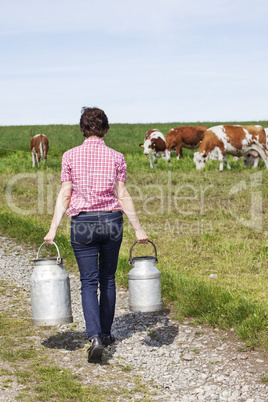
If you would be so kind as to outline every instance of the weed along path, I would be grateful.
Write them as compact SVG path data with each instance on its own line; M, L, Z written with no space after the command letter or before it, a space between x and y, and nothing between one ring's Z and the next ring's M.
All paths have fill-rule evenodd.
M33 400L125 401L129 400L170 401L268 401L268 357L266 352L255 350L248 350L243 343L238 341L232 331L215 330L205 326L193 326L185 321L179 324L173 319L167 309L157 313L130 313L128 309L128 292L123 289L118 289L116 315L113 327L113 332L117 340L115 344L105 349L102 364L88 364L87 359L88 345L82 313L80 298L80 286L78 274L70 274L72 306L74 320L72 324L49 327L35 327L31 326L30 277L33 267L32 259L36 257L36 251L25 245L18 245L8 238L0 236L0 305L1 309L0 394L0 401Z

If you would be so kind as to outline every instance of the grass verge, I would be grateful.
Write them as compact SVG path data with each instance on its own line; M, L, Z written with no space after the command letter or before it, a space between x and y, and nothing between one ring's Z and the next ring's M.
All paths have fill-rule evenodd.
M244 297L240 295L234 295L216 285L204 283L197 279L174 273L162 272L162 290L166 300L174 304L177 317L180 320L186 316L195 317L193 323L200 324L208 323L213 326L225 329L233 327L240 338L247 342L247 346L254 346L261 345L268 350L268 320L266 312L259 303L253 303L249 301Z

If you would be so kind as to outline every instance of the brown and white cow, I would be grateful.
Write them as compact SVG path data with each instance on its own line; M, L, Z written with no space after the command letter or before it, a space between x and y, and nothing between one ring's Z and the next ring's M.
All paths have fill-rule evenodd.
M249 126L231 125L220 125L209 128L205 133L203 140L200 145L198 150L194 155L194 161L196 165L196 169L199 170L204 167L208 157L212 159L218 159L220 163L219 170L223 170L223 162L226 162L229 169L231 169L227 161L226 154L240 157L250 153L255 155L259 154L264 161L267 169L268 167L268 156L266 144L266 135L262 126L257 126L253 125Z
M39 162L45 160L46 163L47 161L47 155L49 148L49 142L47 136L43 134L38 134L31 138L30 146L32 157L32 167L35 167L35 165L39 166Z
M182 148L184 147L189 149L193 149L198 148L204 136L204 134L208 127L202 126L179 126L181 127L172 128L167 134L166 141L166 145L169 152L176 151L177 159L183 157Z
M144 148L144 154L149 156L150 163L150 167L152 168L157 165L157 160L161 157L167 161L168 161L171 166L170 159L170 153L166 148L166 143L165 136L157 129L152 129L147 132L145 136L144 143L138 145Z

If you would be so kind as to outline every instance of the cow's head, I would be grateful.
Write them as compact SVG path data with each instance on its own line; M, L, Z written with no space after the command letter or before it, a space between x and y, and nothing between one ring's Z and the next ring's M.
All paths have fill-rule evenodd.
M205 166L207 159L207 154L206 156L205 151L202 152L204 153L196 152L194 154L194 162L196 165L196 169L199 170L205 167Z
M143 145L144 151L144 155L148 155L150 153L154 152L155 144L156 143L152 140L150 139L146 139L148 140L145 140Z
M174 151L176 151L177 147L177 144L175 138L171 138L167 137L166 141L166 145L167 149L169 152Z

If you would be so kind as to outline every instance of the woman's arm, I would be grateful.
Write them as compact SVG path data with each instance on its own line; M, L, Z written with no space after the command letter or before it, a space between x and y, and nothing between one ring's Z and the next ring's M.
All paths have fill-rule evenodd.
M126 216L133 228L138 242L141 243L148 243L148 237L142 228L137 215L133 201L128 191L127 191L125 183L121 181L116 181L116 191L118 200Z
M47 234L44 238L45 242L49 245L53 244L56 233L59 226L65 213L68 208L71 199L72 187L72 183L73 182L69 181L67 182L63 182L60 190L58 195L54 211L54 213L49 232Z

